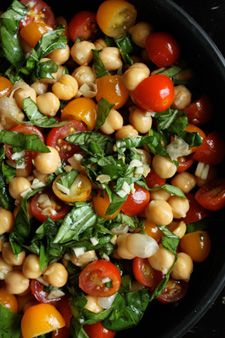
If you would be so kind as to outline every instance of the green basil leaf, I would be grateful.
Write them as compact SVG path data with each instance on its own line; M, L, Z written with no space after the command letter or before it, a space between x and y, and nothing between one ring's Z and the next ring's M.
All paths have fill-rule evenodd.
M115 38L114 40L116 44L119 49L124 62L129 65L131 65L133 64L133 60L131 59L130 55L133 51L133 44L131 40L130 36L126 35L119 38Z
M211 222L212 221L208 218L204 219L202 219L202 220L187 224L186 227L187 225L186 233L188 233L198 231L206 230L208 229Z
M176 75L180 73L183 69L181 67L177 66L173 66L165 69L160 69L157 71L155 72L158 74L162 74L167 76L171 78L172 78Z
M44 78L50 79L54 78L53 73L56 73L59 67L55 62L51 60L46 60L48 61L40 62L38 63L34 74L35 78L40 79L46 79Z
M182 136L182 137L186 143L187 142L191 147L193 146L197 146L201 145L203 141L199 133L197 132L184 132Z
M180 111L176 110L169 109L161 113L156 113L154 116L157 122L157 126L159 130L164 130L169 128L173 123Z
M98 130L104 123L111 109L113 108L114 104L112 104L107 100L104 98L103 98L98 102L97 107L97 119L96 123L95 130Z
M156 286L152 294L151 295L150 301L154 300L155 299L161 295L165 289L168 282L170 278L171 268L164 276L160 283Z
M100 58L99 53L100 55L100 51L96 50L92 50L93 54L93 66L95 70L96 74L96 76L97 78L102 77L106 75L109 75L109 73L106 69L101 59Z
M112 228L121 226L122 225L126 225L131 229L133 230L138 229L143 227L143 220L135 216L131 217L122 213L119 213L112 221L111 225L110 225Z
M110 215L109 216L115 213L122 205L126 200L127 199L127 195L126 197L121 197L116 194L113 191L110 196L110 204L106 211L106 215Z
M78 172L75 170L71 170L71 171L67 173L63 173L57 181L57 183L58 183L67 188L70 189L75 180L78 175Z
M73 317L71 323L71 337L74 338L89 338L88 334L87 334L82 325L83 324L79 324L81 323Z
M0 206L5 209L13 209L13 201L10 195L9 196L8 188L4 179L3 175L0 172Z
M182 198L186 198L185 194L183 193L181 189L175 186L167 184L163 184L165 185L158 186L151 188L148 189L151 191L155 191L163 189L164 190L171 194Z
M22 315L20 314L15 313L11 311L5 306L0 304L0 319L1 317L0 324L0 334L1 338L9 338L11 337L16 338L20 338L21 336L20 324Z
M144 137L145 142L144 142L148 147L152 154L153 153L154 155L158 154L162 156L168 156L168 154L166 150L165 151L165 146L166 140L165 142L165 137L163 134L152 129L151 131L150 129L149 135Z
M16 175L16 169L8 165L3 162L2 165L2 173L5 179L6 179L6 183L9 183Z
M158 226L159 230L160 229L164 236L162 238L162 243L163 247L170 251L171 252L176 255L177 248L180 240L178 236L177 236L166 227L164 226Z

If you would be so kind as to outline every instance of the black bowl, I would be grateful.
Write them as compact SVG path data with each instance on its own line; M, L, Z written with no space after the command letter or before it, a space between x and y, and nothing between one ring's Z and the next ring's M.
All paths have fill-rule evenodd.
M209 230L212 240L212 250L208 259L203 263L195 265L187 295L179 304L165 305L154 302L150 304L148 310L138 326L129 330L119 333L118 337L129 338L139 336L143 338L147 337L156 338L176 338L183 337L186 332L197 323L202 316L210 307L225 285L225 245L224 238L225 212L217 212ZM212 98L215 109L213 122L211 126L212 130L216 129L224 132L223 117L225 110L224 90L225 86L225 61L222 55L209 37L195 21L195 20L171 0L138 0L134 2L138 10L139 17L153 23L153 25L161 30L171 31L181 43L183 47L185 57L188 61L195 71L199 79L198 86L199 91L207 94ZM46 0L59 15L64 15L68 18L78 10L83 9L91 9L96 8L101 1L97 0L83 0L79 2L66 0L62 6L62 1L58 0ZM0 7L6 7L10 1L5 1ZM225 172L223 164L220 172Z

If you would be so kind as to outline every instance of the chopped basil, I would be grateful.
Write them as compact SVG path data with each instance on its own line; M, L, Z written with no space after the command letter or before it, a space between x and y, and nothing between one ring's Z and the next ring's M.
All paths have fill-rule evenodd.
M158 226L158 227L161 231L163 233L162 242L163 247L170 251L174 254L176 255L177 248L179 243L179 237L177 236L166 227L164 226Z
M187 224L186 234L187 233L194 232L196 231L207 230L211 221L209 218L205 218L207 219L202 219L202 220Z
M0 319L1 317L0 324L0 334L1 338L7 338L11 337L16 338L20 338L21 336L21 332L20 328L21 320L22 315L17 313L12 312L12 311L5 306L1 304L0 305Z
M170 278L171 268L164 276L160 283L156 286L152 294L151 295L150 301L154 300L155 299L161 295L165 289L168 282Z
M50 79L54 78L53 73L56 73L59 67L55 62L51 60L46 60L48 61L40 62L38 63L34 73L33 74L34 77L40 79L46 79L44 78Z
M167 184L165 184L163 185L154 187L149 189L151 191L155 191L163 189L164 190L171 194L182 198L186 198L185 194L183 193L181 189L175 186Z
M98 130L104 123L111 109L113 108L114 104L112 104L107 100L104 98L103 98L98 102L97 107L97 119L96 123L95 130Z
M96 50L92 50L93 56L93 66L95 70L96 74L96 76L97 78L102 77L106 75L109 75L109 73L106 69L99 55L100 53L100 51Z
M12 172L6 168L6 166L8 167L4 162L5 155L4 154L4 149L2 146L0 149L0 207L4 208L5 209L12 209L13 207L13 200L9 194L8 189L8 187L6 183L8 183L8 179L11 178ZM6 171L6 169L7 170L7 174Z
M171 78L172 78L176 75L180 73L183 69L181 67L177 66L173 66L168 68L163 69L159 69L156 73L158 74L162 74L167 76Z
M131 40L130 36L126 35L119 38L116 38L114 39L115 43L119 49L124 62L129 65L131 65L133 64L133 60L131 59L130 55L133 51L133 44Z
M3 162L2 165L2 173L5 179L6 179L6 183L9 183L16 175L16 169Z
M122 205L126 200L127 199L127 195L126 197L121 197L116 194L112 192L111 193L109 197L110 199L110 204L106 211L106 215L110 216L111 215L115 213Z
M69 172L63 173L57 181L57 183L58 183L66 188L70 189L75 180L78 175L78 172L76 170L72 170Z

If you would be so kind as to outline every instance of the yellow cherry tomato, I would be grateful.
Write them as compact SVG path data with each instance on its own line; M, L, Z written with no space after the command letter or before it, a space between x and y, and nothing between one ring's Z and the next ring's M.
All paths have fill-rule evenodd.
M32 21L20 30L20 35L25 42L31 47L33 48L38 42L41 38L49 29L49 28L45 23L41 21L37 22L36 21Z
M18 304L17 299L14 295L9 293L8 291L3 288L1 288L0 291L0 304L4 306L9 309L9 310L13 312L17 312L18 310Z
M110 203L110 201L107 193L102 191L99 191L96 196L95 194L92 199L93 208L94 208L96 214L101 217L108 220L114 219L119 213L121 208L120 208L117 210L111 215L106 215L107 208L109 207Z
M36 305L29 307L25 312L22 318L21 325L21 329L23 338L31 338L51 332L59 329L65 326L65 321L62 316L59 312L53 305L41 303Z
M57 197L61 200L65 202L72 202L70 203L76 202L80 202L87 201L90 197L92 189L92 185L90 180L85 176L81 174L78 174L70 188L68 193L64 193L60 187L59 181L61 176L61 175L57 176L53 183L52 187L53 191Z
M62 114L61 116L62 120L73 119L84 122L87 126L89 130L93 130L95 126L97 114L96 111L96 104L93 100L89 98L81 97L82 98L77 98L70 101L62 110Z
M0 98L4 96L7 96L10 92L13 86L11 82L6 78L2 76L0 76Z
M98 9L96 18L99 26L103 33L108 36L116 38L122 36L130 27L134 25L137 15L137 11L134 6L130 3L126 1L120 0L109 0L102 2Z

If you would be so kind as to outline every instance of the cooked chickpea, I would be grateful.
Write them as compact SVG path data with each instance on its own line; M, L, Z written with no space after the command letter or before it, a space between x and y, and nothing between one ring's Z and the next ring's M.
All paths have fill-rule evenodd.
M25 258L25 252L23 251L22 250L19 254L15 255L12 250L11 246L9 242L7 242L3 244L2 252L2 256L5 262L10 265L18 266L22 265Z
M196 184L196 180L195 176L188 172L183 172L176 174L172 179L171 181L172 185L173 185L181 189L184 193L188 193L189 192L194 188Z
M56 63L60 65L65 63L69 59L70 55L70 49L68 45L67 44L65 48L62 48L56 49L47 56Z
M54 262L48 266L43 275L44 280L49 284L55 287L60 287L64 286L67 282L68 277L68 273L66 269L63 264L56 262Z
M74 255L70 256L70 259L73 264L77 266L82 266L86 265L91 262L98 259L97 258L95 251L96 250L90 250L88 251L87 251L83 254L78 257Z
M8 272L12 271L13 268L12 265L7 264L0 256L0 280L4 280L6 275L7 275Z
M75 42L71 49L71 56L76 63L80 65L88 65L91 61L93 57L93 55L92 50L95 49L95 45L91 42L87 41L81 41L79 42Z
M173 253L166 249L161 245L160 245L158 249L154 255L148 258L148 260L151 266L156 270L160 271L164 274L166 274L172 266L175 260L175 256Z
M138 132L143 133L143 134L148 132L151 128L152 124L152 118L150 112L143 110L137 107L133 108L135 109L131 109L129 116L129 121Z
M189 209L190 205L189 206L189 201L187 198L183 198L176 196L171 196L168 201L169 205L171 206L174 218L181 218L185 217Z
M76 80L73 76L66 74L64 75L62 75L60 79L55 83L54 83L52 87L52 91L60 100L64 100L66 101L71 99L76 96L76 95L78 91L78 84Z
M105 47L100 51L99 56L106 70L111 71L117 70L121 68L123 64L120 56L120 52L118 48L114 47Z
M94 42L95 48L95 49L100 50L101 50L106 47L108 47L105 41L106 40L104 40L100 38L98 39Z
M183 85L179 85L174 87L174 99L173 106L176 108L181 110L188 106L191 102L191 92Z
M120 139L129 137L133 137L138 136L138 131L131 125L126 125L122 127L116 132L115 137L117 138L115 139Z
M129 33L131 34L131 37L135 44L140 47L145 49L145 45L146 39L151 32L152 30L152 28L150 24L146 22L139 22L133 26L129 29Z
M72 75L77 81L79 86L83 85L85 83L91 83L95 82L96 77L91 67L83 65L77 68L73 71Z
M55 116L57 113L60 107L60 101L56 95L51 92L47 92L47 93L42 94L37 97L37 104L38 108L42 114L49 116Z
M127 89L131 91L135 89L138 85L141 82L150 75L150 71L148 67L143 63L135 63L127 69L123 75L123 80L125 85Z
M146 208L145 211L145 215L148 220L149 221L159 225L167 225L171 223L173 219L173 214L172 209L168 202L167 202L163 200L152 200Z
M51 147L49 147L47 148L51 151L47 153L40 153L35 157L34 161L34 165L38 171L42 174L50 174L55 172L61 165L61 160L58 152L55 148Z
M14 218L12 212L3 208L0 208L0 235L1 235L7 232L11 232L13 228L14 220Z
M191 274L193 271L193 262L191 257L185 253L181 252L180 251L177 255L177 259L172 269L171 275L174 279L179 280L189 281Z
M7 291L12 294L21 294L28 290L29 286L29 279L24 276L20 271L12 271L8 273L5 278L5 282Z
M38 256L34 254L29 254L25 259L23 263L23 266L22 271L25 277L32 279L35 279L40 277L42 273L42 272L40 269L40 260Z
M186 225L184 221L176 222L175 221L173 222L172 223L168 225L169 230L173 232L177 237L182 238L185 234L187 229Z
M123 234L120 234L117 238L117 243L118 249L117 247L116 253L120 258L127 259L132 259L134 258L134 254L128 251L127 246L127 240L129 236L129 234L127 233Z
M151 199L154 200L162 200L167 201L169 199L170 195L170 193L163 189L159 189L159 190L152 191L151 194Z
M19 199L20 198L22 193L29 190L31 186L31 184L27 178L21 177L15 177L10 181L9 186L9 192L11 196L15 199Z
M116 110L115 109L111 109L104 123L101 127L100 130L104 133L108 135L112 134L113 133L117 130L119 130L122 128L123 124L123 118L121 114Z
M35 90L31 87L27 85L26 88L20 88L14 92L14 97L19 108L22 109L23 107L23 100L26 98L31 98L35 103L36 101L36 94Z
M48 84L40 82L41 81L37 81L35 82L30 86L35 90L36 94L37 95L41 95L47 92L48 88Z
M165 179L173 177L176 172L177 168L176 166L170 159L160 155L156 155L153 157L152 166L153 170L162 178L166 178Z

